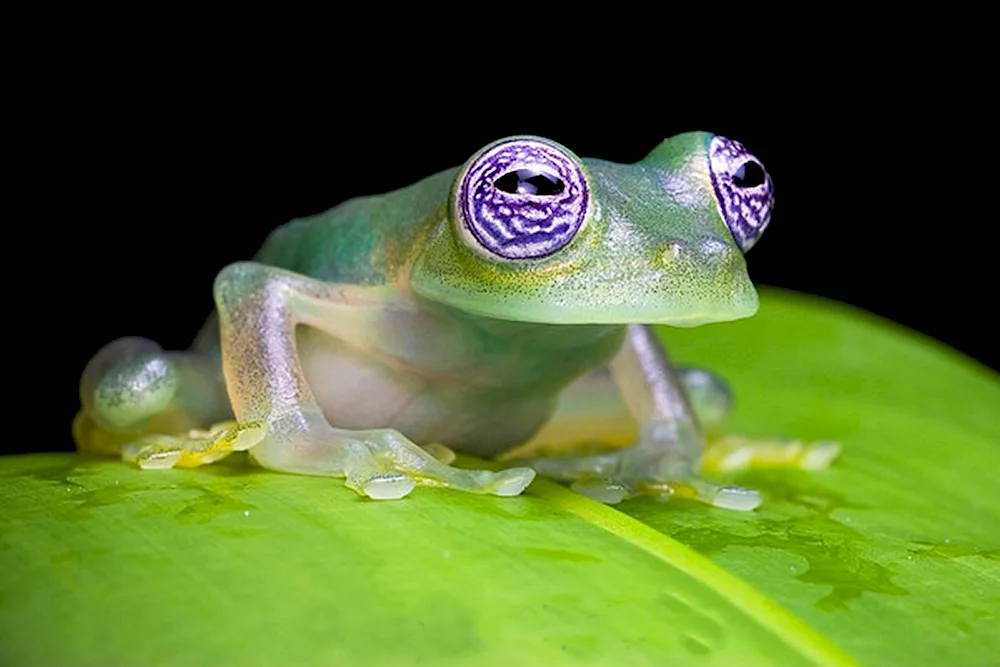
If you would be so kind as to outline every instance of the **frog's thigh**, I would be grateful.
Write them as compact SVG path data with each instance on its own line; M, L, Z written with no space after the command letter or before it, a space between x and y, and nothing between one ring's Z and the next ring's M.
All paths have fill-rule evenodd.
M315 327L338 339L348 340L364 329L366 322L377 322L387 308L412 308L390 288L364 287L328 283L253 262L234 263L219 273L215 286L224 374L233 409L239 424L266 424L267 436L251 450L251 456L265 467L288 472L346 477L349 488L373 498L397 498L408 494L416 483L498 495L516 495L531 481L535 472L524 467L496 472L458 469L448 466L392 429L350 430L334 428L326 420L310 388L296 348L296 328L299 324Z
M559 397L556 410L544 427L530 441L505 454L502 458L511 459L581 452L597 447L624 447L634 443L639 434L638 425L630 413L608 368L603 367L588 374L568 387ZM720 431L732 408L732 394L728 385L720 376L704 369L693 367L678 368L679 375L699 421L706 432L714 434Z
M131 337L116 340L102 348L88 364L81 378L80 389L82 407L73 424L73 436L79 450L87 454L120 455L145 467L169 467L173 465L198 465L216 460L232 450L227 448L228 440L220 440L199 430L230 417L229 408L218 360L205 355L188 352L166 352L152 341Z

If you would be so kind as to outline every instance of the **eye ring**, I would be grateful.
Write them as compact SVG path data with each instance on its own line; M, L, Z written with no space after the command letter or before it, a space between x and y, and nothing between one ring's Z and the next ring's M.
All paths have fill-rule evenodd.
M520 137L501 141L485 149L471 160L460 179L456 204L462 238L474 249L494 258L509 260L539 259L552 255L572 241L587 219L591 204L589 185L578 158L563 148L540 138Z
M709 142L709 164L718 211L743 252L747 252L757 241L769 223L774 205L774 188L771 178L759 160L739 142L716 135Z

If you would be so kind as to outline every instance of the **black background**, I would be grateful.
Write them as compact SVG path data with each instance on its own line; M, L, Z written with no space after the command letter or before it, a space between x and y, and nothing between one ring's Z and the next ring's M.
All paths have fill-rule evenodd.
M950 93L945 84L888 72L830 71L718 83L696 71L654 73L637 82L614 76L517 83L515 70L492 74L488 85L459 87L449 65L419 64L410 71L386 72L344 67L318 79L283 85L261 83L255 71L164 69L136 75L86 67L70 74L22 136L35 144L32 161L24 164L30 202L26 219L21 221L23 258L39 278L15 284L9 311L24 317L29 344L13 361L27 403L45 412L31 438L6 440L7 451L70 449L69 423L78 405L77 381L84 364L100 346L123 334L150 337L168 348L186 348L210 310L212 277L227 263L252 256L270 229L292 218L319 212L349 197L392 190L462 161L487 142L514 133L532 133L558 140L580 155L626 162L640 159L665 136L700 128L740 140L756 154L775 179L777 204L771 226L747 257L756 283L785 287L848 302L932 336L994 368L998 367L994 332L996 239L995 190L989 173L975 170L966 157L981 135L967 120L969 101Z

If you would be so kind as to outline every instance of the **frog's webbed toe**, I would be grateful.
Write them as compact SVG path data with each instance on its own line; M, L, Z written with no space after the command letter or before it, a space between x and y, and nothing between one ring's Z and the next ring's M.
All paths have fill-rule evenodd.
M793 469L811 471L826 469L841 453L841 445L834 441L805 442L800 440L771 438L750 438L733 435L725 435L709 442L701 462L702 471L723 472L748 469Z
M123 460L134 462L144 469L189 468L210 464L238 451L246 451L265 438L267 430L264 424L256 422L241 424L227 420L204 430L191 430L184 434L146 434L124 445L121 450Z
M363 495L376 499L391 499L406 496L416 485L451 488L473 493L503 496L519 495L534 478L535 472L529 468L514 468L496 472L484 470L469 470L452 467L441 461L451 451L436 445L433 449L422 449L391 428L367 431L349 432L343 441L345 450L344 472L348 487Z
M525 462L541 474L570 483L573 490L606 504L615 504L627 498L639 496L653 496L663 498L690 498L721 508L746 511L756 509L762 502L762 495L756 490L738 486L714 484L701 478L685 460L672 453L651 450L640 444L622 450L590 456L567 456L532 459Z
M726 436L710 442L700 461L691 461L683 455L684 447L672 446L656 438L657 428L646 428L638 443L628 448L587 456L561 456L523 460L539 473L571 484L574 490L605 503L613 504L634 496L656 496L664 498L690 498L718 507L736 510L753 510L762 503L762 496L758 491L741 486L716 484L701 478L701 472L727 472L752 468L816 470L827 468L840 452L840 444L828 441L809 443L791 440L756 439L734 436ZM691 433L673 431L672 437L696 437Z
M251 452L252 457L263 466L271 469L302 474L335 476L345 478L347 486L359 494L374 499L397 499L406 496L417 486L448 488L474 493L502 496L518 495L533 479L536 473L530 468L513 468L497 471L460 469L447 464L455 457L451 450L441 445L418 446L393 429L348 430L329 427L315 415L311 418L294 419L291 425L279 422L273 425L273 435Z

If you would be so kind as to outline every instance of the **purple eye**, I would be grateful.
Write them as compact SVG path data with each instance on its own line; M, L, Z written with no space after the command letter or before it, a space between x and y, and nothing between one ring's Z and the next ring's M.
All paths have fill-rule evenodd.
M539 139L514 139L491 147L475 158L462 179L458 194L458 210L463 228L469 232L478 246L499 257L516 260L545 257L555 252L570 242L586 219L590 197L587 183L577 160L562 149Z
M761 164L741 143L719 136L714 136L709 143L709 158L711 175L719 211L741 249L744 253L753 246L769 223L774 204L774 191L771 179Z

